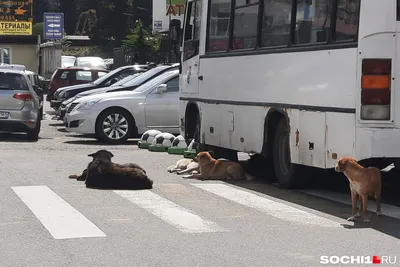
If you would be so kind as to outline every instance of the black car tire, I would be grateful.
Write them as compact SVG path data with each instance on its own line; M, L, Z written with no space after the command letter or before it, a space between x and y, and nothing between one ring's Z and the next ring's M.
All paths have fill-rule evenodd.
M36 127L27 131L27 136L28 140L33 141L38 141L39 137L39 135L41 128L41 119L39 116L36 125Z
M96 133L95 134L98 139L111 144L121 144L125 142L128 138L132 136L132 134L134 127L134 123L131 114L125 110L118 108L112 108L104 111L98 116L95 129ZM126 129L126 133L122 137L118 138L112 138L108 136L105 132L104 122L108 120L110 123L110 118L115 120L115 118L118 114L117 120L122 123L113 126L120 126L120 130ZM124 117L122 118L119 117Z

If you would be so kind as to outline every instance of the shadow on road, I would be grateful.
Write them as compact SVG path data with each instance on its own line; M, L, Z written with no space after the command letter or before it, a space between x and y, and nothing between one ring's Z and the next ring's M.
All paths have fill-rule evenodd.
M257 180L253 181L245 181L227 182L227 183L292 203L340 218L345 219L349 217L351 212L351 206L349 205L311 195L294 190L285 190L277 186L273 166L269 163L256 159L252 159L246 162L239 162L247 169L245 170ZM300 189L326 190L339 192L350 195L349 184L347 179L343 174L334 172L333 170L322 170L311 168L304 170L305 179ZM342 225L346 229L370 228L400 239L400 220L391 217L385 216L385 212L383 209L383 216L379 217L373 212L368 212L371 222L367 223L362 222L362 219ZM386 173L382 172L382 201L387 204L400 206L400 197L398 193L400 186L400 180L398 171L390 171Z
M60 126L64 126L63 122L58 122L60 123L53 123L47 124L50 126L56 127Z
M94 145L111 146L118 146L133 145L137 145L138 140L129 140L124 143L125 144L120 145L108 144L110 143L103 142L96 140L76 140L71 141L66 141L63 143L74 145Z
M57 131L65 133L70 133L64 128L58 128Z
M27 135L23 133L0 133L0 143L35 143L39 141L34 141L30 140L27 139ZM50 138L40 137L39 135L39 140L52 139L54 138Z
M275 186L272 186L262 182L256 181L240 181L235 182L226 182L229 184L240 187L288 202L327 214L343 219L350 217L351 207L348 205L330 200L321 198L297 191L281 189ZM369 223L363 223L360 218L358 221L341 224L344 228L349 229L370 228L389 235L396 238L400 239L400 220L383 215L379 217L373 212L368 212L371 222ZM384 209L383 212L385 214Z

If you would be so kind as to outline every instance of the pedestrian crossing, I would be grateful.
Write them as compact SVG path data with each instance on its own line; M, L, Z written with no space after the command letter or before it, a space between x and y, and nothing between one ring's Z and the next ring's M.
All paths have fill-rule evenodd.
M338 228L346 220L325 214L278 199L235 186L217 182L213 183L199 183L178 184L185 188L184 192L188 195L199 196L194 190L201 191L205 203L212 197L218 197L218 203L224 202L228 205L237 205L243 208L252 210L261 216L272 217L283 222L307 227ZM57 192L44 185L38 186L17 186L12 188L15 194L22 202L47 230L54 239L94 238L92 237L107 238L107 230L97 226L76 208L69 204L67 197L64 193L64 198L60 197ZM217 216L206 218L203 211L198 210L181 199L180 201L172 201L173 197L168 196L168 192L160 192L160 188L149 190L143 190L133 191L117 190L109 192L112 196L124 201L148 213L151 219L165 222L168 227L174 228L185 234L210 234L231 232L235 230L224 224L223 220ZM201 205L201 209L207 209L207 205Z

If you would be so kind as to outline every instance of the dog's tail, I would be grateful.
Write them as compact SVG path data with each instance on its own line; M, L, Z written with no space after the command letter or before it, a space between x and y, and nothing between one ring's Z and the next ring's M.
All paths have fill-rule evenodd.
M70 179L76 179L80 176L75 174L74 175L70 175L69 178Z

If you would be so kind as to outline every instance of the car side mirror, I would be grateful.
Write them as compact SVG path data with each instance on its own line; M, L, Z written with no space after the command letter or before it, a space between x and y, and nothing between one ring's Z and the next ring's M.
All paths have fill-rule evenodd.
M160 94L165 93L167 90L167 86L166 84L162 84L158 86L156 90L157 93Z

